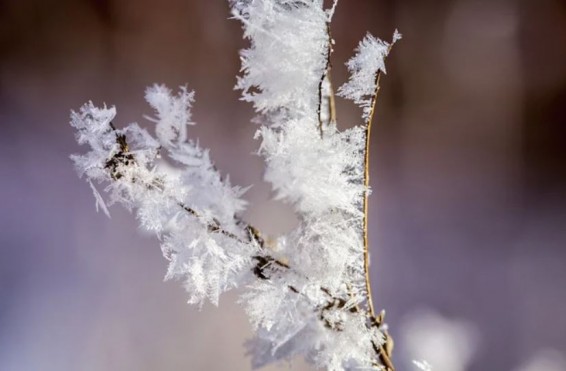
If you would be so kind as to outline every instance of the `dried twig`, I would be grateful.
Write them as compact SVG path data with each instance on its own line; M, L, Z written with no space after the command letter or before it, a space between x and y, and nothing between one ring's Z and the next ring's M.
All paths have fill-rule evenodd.
M371 284L369 270L369 263L368 222L368 202L370 173L369 169L370 149L370 144L372 123L375 113L377 100L380 89L380 83L382 71L378 70L375 77L374 90L370 104L371 108L365 126L365 134L364 171L364 185L366 189L363 201L363 233L364 255L364 262L365 280L367 296L368 315L372 324L379 327L383 326L384 316L383 310L376 318L372 297ZM391 355L393 348L393 341L386 329L382 330L385 337L385 341L384 346L377 348L374 343L374 348L379 355L382 364L386 367L386 371L394 371L395 369L391 359ZM392 43L388 49L388 54L391 49Z
M372 300L370 279L369 272L369 254L368 231L368 207L369 185L369 171L370 139L372 123L378 94L379 93L380 85L381 71L378 71L375 79L375 87L371 102L371 110L366 123L365 138L366 139L364 157L364 185L366 189L363 202L363 211L364 215L363 222L363 233L364 255L364 263L365 277L367 296L367 302L369 314L372 318L375 318L375 314Z

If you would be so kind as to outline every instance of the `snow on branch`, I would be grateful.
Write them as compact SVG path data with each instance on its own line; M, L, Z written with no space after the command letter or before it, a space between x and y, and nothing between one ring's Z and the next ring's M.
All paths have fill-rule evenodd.
M264 155L267 164L265 180L272 183L279 199L287 200L295 206L298 213L308 215L319 216L334 210L342 210L354 216L361 216L359 207L364 189L361 179L363 175L363 154L364 136L359 127L339 133L334 126L327 130L324 140L320 138L319 130L310 122L288 121L276 131L264 126L259 130L262 140L259 152Z
M115 129L112 122L116 113L115 108L95 108L92 103L84 105L79 112L73 112L71 125L76 128L79 143L89 143L90 151L85 154L72 156L79 174L86 176L89 182L105 183L110 204L120 203L130 210L134 209L142 227L157 234L162 242L163 253L170 262L166 279L182 279L191 296L188 302L202 304L205 299L217 304L219 294L235 286L240 275L247 272L251 264L250 255L256 248L247 240L247 232L241 228L235 214L241 212L245 204L240 198L241 190L222 180L211 164L206 152L191 142L179 143L171 152L184 167L177 170L160 168L156 162L160 147L171 146L172 132L182 133L182 126L186 121L171 120L171 117L187 119L189 104L184 88L177 98L161 87L154 87L148 94L148 101L156 107L157 119L157 140L136 124L131 124L124 129ZM202 198L202 189L208 189L216 198ZM223 222L221 231L218 224ZM159 100L153 93L159 94Z
M301 223L296 228L276 238L267 239L239 216L248 204L241 198L247 189L231 185L228 176L222 176L212 162L209 151L190 138L191 115L194 93L182 86L176 94L162 85L149 86L144 97L155 112L145 118L155 124L155 135L151 134L134 123L121 129L114 127L116 108L97 108L91 102L71 114L71 125L76 129L78 142L89 146L87 153L71 156L79 173L90 184L98 207L108 214L107 206L118 203L135 213L142 227L158 235L164 257L170 262L165 278L181 280L189 295L189 303L201 306L207 300L217 305L221 293L236 287L242 288L240 300L257 335L248 343L254 367L301 354L318 367L330 370L394 370L391 358L392 343L381 314L374 315L369 285L367 232L367 196L369 192L367 165L369 126L363 125L340 131L335 122L334 95L330 78L331 39L329 25L337 1L325 10L323 0L231 0L233 17L241 22L251 46L241 52L242 68L236 87L242 91L242 100L252 102L261 122L256 137L261 141L258 152L264 157L266 165L264 179L273 185L275 197L291 204ZM347 64L353 76L339 91L366 109L375 105L379 74L385 71L384 60L391 46L401 36L396 32L391 45L367 35L358 48L356 56Z
M378 87L378 78L379 74L386 73L385 60L394 44L403 37L396 29L390 43L384 41L376 38L368 33L365 37L359 44L356 50L356 55L349 60L346 64L351 75L349 81L340 87L338 91L339 96L352 100L364 110L362 116L365 122L370 118L370 114L372 110L372 101Z
M242 74L235 88L242 90L242 99L253 103L255 110L261 113L277 113L289 118L301 118L306 116L314 120L316 112L314 108L318 106L318 90L319 82L325 70L328 48L327 24L330 20L330 14L323 9L323 0L256 0L252 1L237 1L233 7L233 16L242 22L244 29L244 37L250 40L250 47L241 51Z

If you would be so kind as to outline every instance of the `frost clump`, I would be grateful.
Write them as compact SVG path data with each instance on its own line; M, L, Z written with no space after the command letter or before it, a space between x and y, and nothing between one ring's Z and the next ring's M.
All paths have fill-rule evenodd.
M374 91L379 87L377 79L380 73L386 73L385 60L391 48L402 36L396 29L391 43L386 42L376 38L368 33L365 37L359 44L356 50L356 55L349 60L346 64L351 75L350 80L338 89L338 94L343 97L352 100L363 109L363 119L367 121L370 117L372 102L372 97L378 92Z
M264 179L272 184L277 193L277 198L287 200L296 206L298 212L313 216L321 215L330 210L343 210L354 215L359 214L360 201L365 189L361 182L363 175L363 163L364 131L359 127L339 133L335 127L328 127L322 139L315 122L304 122L288 121L276 130L263 126L260 130L262 141L259 152L265 157L267 165Z
M295 0L256 0L254 1L238 1L232 10L233 16L242 22L244 29L244 37L250 40L250 47L241 51L242 75L238 80L236 87L242 91L242 99L253 103L255 110L260 113L280 113L289 118L297 118L305 116L316 119L316 110L312 109L318 105L318 87L320 79L324 72L328 53L328 45L327 24L330 20L328 13L323 8L323 0L309 0L305 1Z

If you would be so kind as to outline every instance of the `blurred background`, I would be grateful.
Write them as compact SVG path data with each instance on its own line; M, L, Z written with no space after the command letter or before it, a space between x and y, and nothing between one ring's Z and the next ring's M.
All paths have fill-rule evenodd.
M376 307L388 310L386 319L396 342L395 357L399 370L411 370L410 359L426 359L439 371L566 371L566 3L560 0L440 0L432 2L379 0L341 0L331 30L336 43L332 61L335 86L347 79L344 63L367 30L387 40L398 27L404 36L387 61L388 74L383 81L371 151L372 195L370 201L371 273ZM275 235L293 229L295 219L287 206L271 201L270 187L262 182L262 160L255 155L253 112L233 88L239 68L238 50L245 46L238 22L229 19L227 2L220 0L0 0L0 370L249 370L243 343L252 333L234 292L222 298L219 308L208 305L201 311L185 304L187 297L177 282L162 283L166 265L155 237L141 234L132 215L118 207L111 209L112 219L96 213L91 190L75 173L68 155L81 151L68 124L69 111L89 100L118 106L117 125L137 121L147 126L141 115L151 113L143 99L144 87L157 81L175 87L186 83L197 92L192 135L210 149L217 166L238 185L253 185L246 198L252 203L246 217L266 233ZM360 111L340 100L338 118L343 127L358 123ZM299 359L291 364L295 370L311 370Z

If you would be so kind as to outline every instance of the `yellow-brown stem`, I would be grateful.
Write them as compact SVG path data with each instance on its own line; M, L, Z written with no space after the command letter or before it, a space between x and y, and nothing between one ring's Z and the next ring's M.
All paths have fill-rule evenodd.
M329 117L330 115L329 122L331 123L335 123L336 121L336 111L335 98L333 86L331 78L331 68L329 68L327 73L327 77L329 85L329 94L328 98L329 112Z
M371 107L366 124L365 139L366 139L364 157L364 185L366 189L363 201L363 211L364 215L363 222L363 233L364 255L364 260L365 282L367 294L367 304L370 317L375 319L375 313L373 305L371 290L371 285L369 271L369 255L368 232L368 209L369 181L370 179L369 174L370 142L372 122L375 110L377 98L380 87L381 71L378 71L375 80L375 89L371 101Z

